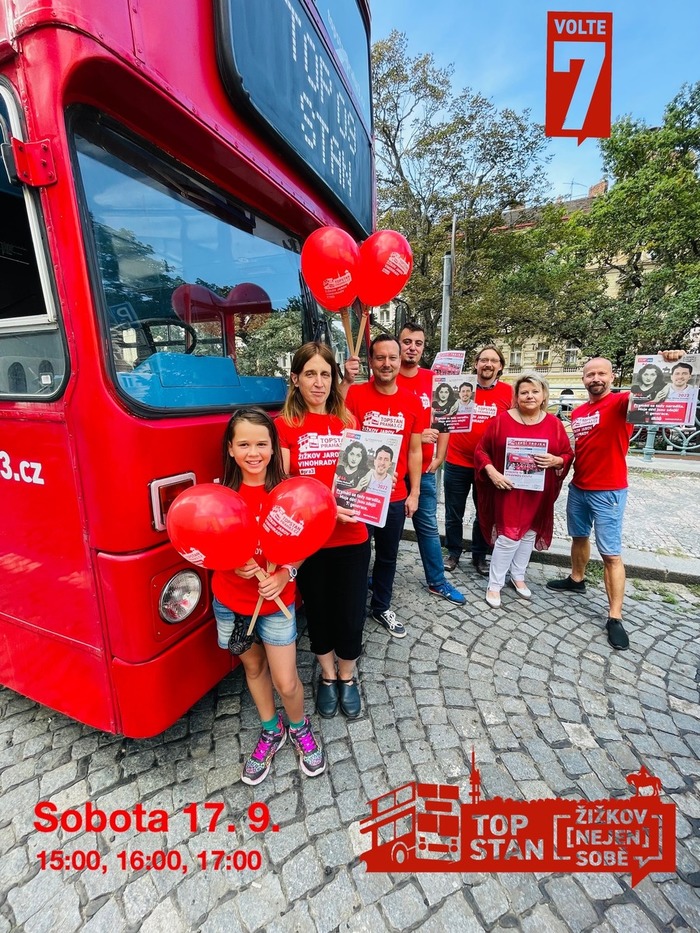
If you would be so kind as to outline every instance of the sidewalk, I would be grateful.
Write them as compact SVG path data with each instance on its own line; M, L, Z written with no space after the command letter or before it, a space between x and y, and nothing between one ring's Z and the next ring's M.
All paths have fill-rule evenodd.
M700 583L700 460L656 458L649 464L639 456L629 456L628 460L629 472L629 493L623 529L623 559L629 576L675 583ZM533 562L570 567L570 539L566 532L566 503L568 480L556 504L554 534L551 549L533 553ZM474 513L471 497L468 502L464 520L465 552L471 547L471 529ZM440 533L444 536L444 504L441 500L437 508ZM416 540L411 522L407 521L404 536L409 540ZM601 563L600 556L592 540L592 560ZM468 553L461 560L468 560Z
M700 869L700 765L700 709L697 674L700 657L700 597L680 585L663 584L664 594L630 580L624 618L632 640L629 652L614 652L604 639L605 597L601 584L590 584L585 594L555 594L544 587L548 569L534 564L528 577L534 597L528 602L506 589L501 611L486 607L484 582L467 564L451 576L469 600L463 609L426 593L417 545L405 542L400 549L394 607L409 633L399 641L368 619L360 668L364 709L358 720L312 718L327 751L328 771L313 780L302 776L289 744L279 751L268 778L256 788L240 784L241 760L254 744L260 724L240 670L228 676L165 734L137 742L92 730L4 689L0 696L0 933L424 933L616 933L700 930L700 895L689 882ZM676 805L677 872L654 873L632 888L629 871L590 873L368 873L358 857L369 843L359 824L370 812L368 801L412 781L456 785L463 803L469 799L471 750L475 753L484 801L504 796L519 801L556 797L588 801L632 798L626 777L643 765L662 780L662 801ZM41 800L83 812L87 800L110 816L141 803L148 811L163 808L169 824L149 831L37 832L33 807ZM299 642L299 668L310 710L317 675L306 634ZM271 826L257 834L250 825L261 804L269 806ZM38 856L73 859L61 870L41 869ZM85 870L85 852L99 853L102 870ZM238 871L232 859L242 851L249 867ZM215 831L209 827L219 803L223 809ZM200 819L193 829L193 803Z

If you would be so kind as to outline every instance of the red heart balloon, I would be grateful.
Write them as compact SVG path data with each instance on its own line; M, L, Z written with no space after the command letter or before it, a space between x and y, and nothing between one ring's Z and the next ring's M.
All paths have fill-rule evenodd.
M369 237L360 248L360 263L357 284L358 297L366 305L375 307L389 301L398 295L410 277L413 264L412 250L407 240L400 233L390 230L380 230Z
M268 499L267 507L260 520L260 545L266 559L276 564L291 563L305 559L318 550L326 543L335 528L337 516L337 507L331 490L318 480L310 477L295 477L284 481L274 488Z
M350 235L341 229L334 227L322 227L313 232L304 243L301 254L301 268L303 276L314 298L325 308L331 311L337 311L352 304L357 294L356 285L357 268L359 261L359 248Z
M167 512L166 525L168 534L173 545L183 558L198 566L215 570L227 570L242 566L253 556L257 543L257 526L245 502L240 495L231 488L207 482L185 490L177 496Z

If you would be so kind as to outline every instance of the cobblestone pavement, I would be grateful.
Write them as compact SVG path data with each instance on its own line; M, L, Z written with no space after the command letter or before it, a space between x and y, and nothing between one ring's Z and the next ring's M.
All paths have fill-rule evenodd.
M583 596L558 597L544 588L548 568L533 564L529 577L534 597L529 604L505 590L503 610L489 610L483 601L485 582L468 568L453 575L470 600L463 610L426 594L415 544L402 545L394 608L408 626L408 637L395 641L369 620L361 669L365 705L362 717L350 724L341 716L319 723L329 759L329 771L315 780L302 777L289 745L280 751L268 779L256 789L239 783L241 750L250 750L256 736L256 713L238 671L228 677L167 732L149 741L124 740L74 723L7 690L0 690L0 932L138 931L270 931L493 931L618 933L700 929L700 895L684 878L700 869L700 709L698 691L700 594L680 586L629 585L626 615L632 643L630 652L614 653L603 638L604 593L596 584ZM367 874L358 857L365 843L358 829L369 799L412 780L458 784L466 802L472 747L481 772L483 797L508 796L525 800L556 795L590 800L630 795L624 776L644 765L663 781L663 796L677 804L678 874L652 874L633 888L628 874ZM154 825L154 831L38 832L33 828L35 804L53 800L61 812L91 800L109 814L142 802L148 810L163 808L170 816L167 827ZM71 853L97 849L106 871L76 870L40 870L37 853L59 849ZM201 867L201 852L259 850L262 865L239 871ZM132 871L122 867L125 851L138 861L140 851L169 850L176 869ZM266 801L278 830L255 834L248 828L248 807ZM225 823L235 822L237 830L208 832L206 803L225 803ZM300 664L309 704L312 696L313 660L302 635ZM197 803L198 829L193 831L183 807Z
M634 550L678 557L691 556L700 559L700 513L696 505L700 500L700 473L666 473L636 468L629 471L629 491L623 530L623 546ZM566 527L566 505L569 477L555 507L554 543L569 544ZM465 516L465 532L470 537L473 518L473 506L470 498ZM440 518L444 521L444 508L440 508Z

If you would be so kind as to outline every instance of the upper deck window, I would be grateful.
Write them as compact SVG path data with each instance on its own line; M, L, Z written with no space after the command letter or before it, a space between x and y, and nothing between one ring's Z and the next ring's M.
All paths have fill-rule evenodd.
M129 138L91 112L84 110L74 122L77 159L93 236L104 316L111 347L114 376L122 392L151 409L181 409L253 404L279 405L286 393L286 355L302 342L302 319L318 314L302 292L298 240L253 213Z
M217 0L217 50L222 80L234 101L250 110L303 169L311 172L360 231L371 232L373 198L369 40L367 29L356 0L317 0L316 4L323 28L308 11L312 0L268 0Z

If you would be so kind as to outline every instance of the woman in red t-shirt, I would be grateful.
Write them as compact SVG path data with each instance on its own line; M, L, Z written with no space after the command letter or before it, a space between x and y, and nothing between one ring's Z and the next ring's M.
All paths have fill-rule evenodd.
M247 684L261 720L262 728L256 747L245 763L241 777L244 784L257 785L267 776L273 757L286 741L287 730L275 707L273 685L282 700L289 722L289 737L300 759L300 768L308 776L320 775L326 768L325 756L314 736L308 719L304 714L304 693L296 665L296 621L294 612L296 564L283 565L260 582L256 579L263 557L259 544L254 556L243 566L230 571L215 571L212 582L219 647L229 649L229 638L236 638L236 623L243 621L246 630L260 597L264 597L255 628L255 639L247 650L236 649L244 668ZM285 477L278 436L271 418L262 410L252 408L237 410L228 423L223 442L224 471L222 483L237 491L245 501L253 516L258 520L270 493ZM275 601L278 597L287 608L291 619L285 618Z
M357 718L362 708L356 673L356 661L361 652L366 608L367 580L370 555L370 545L366 526L357 520L352 509L338 507L338 517L335 531L324 547L303 563L297 581L304 602L312 651L317 655L321 671L317 695L317 710L325 719L334 716L339 708L349 718ZM286 470L292 475L313 476L332 489L343 429L356 427L355 419L348 411L339 390L340 378L335 358L327 345L311 341L299 348L292 360L289 391L281 415L276 421Z

